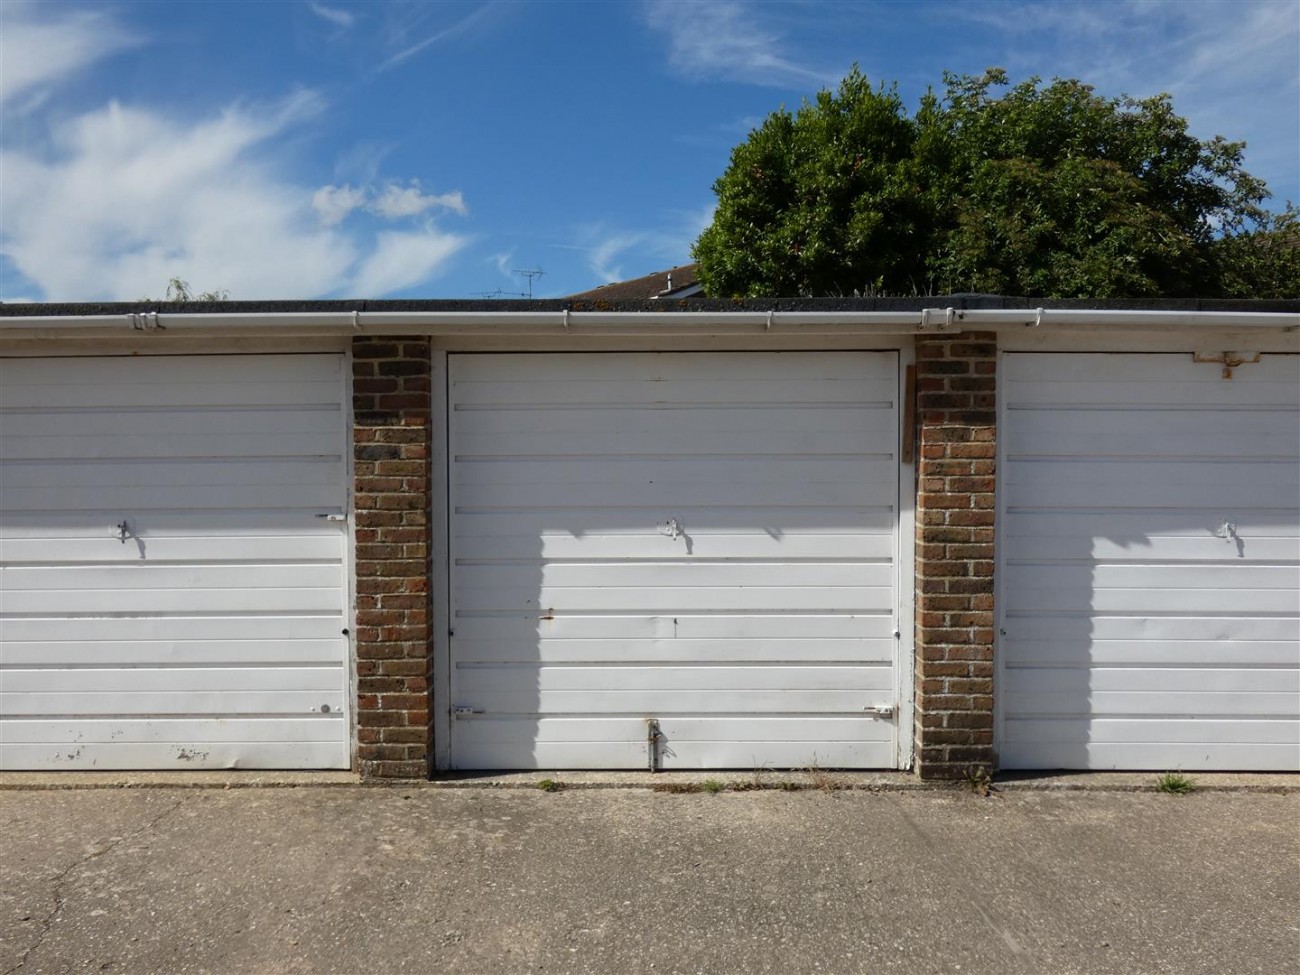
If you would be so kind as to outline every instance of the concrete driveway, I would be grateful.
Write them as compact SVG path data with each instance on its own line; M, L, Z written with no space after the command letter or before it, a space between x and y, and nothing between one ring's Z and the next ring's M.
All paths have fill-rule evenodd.
M674 795L626 790L513 791L361 788L14 791L0 793L0 973L73 972L416 972L1131 973L1300 972L1300 795L1007 792L989 799L947 790L889 793L804 791Z

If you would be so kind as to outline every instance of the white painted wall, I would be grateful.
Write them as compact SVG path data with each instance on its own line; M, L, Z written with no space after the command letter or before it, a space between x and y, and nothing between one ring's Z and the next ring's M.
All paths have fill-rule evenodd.
M350 762L345 563L347 523L317 516L347 513L345 379L341 354L102 356L0 359L0 767L5 769L347 767Z
M451 706L472 710L453 720L450 762L456 768L645 768L648 762L645 717L657 717L663 732L662 767L888 767L898 762L895 721L868 716L865 707L897 704L898 355L894 352L650 353L450 355Z
M1194 362L1190 354L1015 353L1002 356L999 492L999 753L1005 768L1300 770L1300 357L1271 353L1223 378L1220 364Z

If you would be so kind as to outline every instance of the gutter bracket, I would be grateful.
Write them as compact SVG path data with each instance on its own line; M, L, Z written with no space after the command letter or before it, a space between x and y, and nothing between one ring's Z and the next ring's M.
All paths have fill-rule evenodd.
M774 313L770 309L767 313L766 318L765 331L771 332L773 324Z
M140 313L131 313L130 318L131 326L133 330L146 332L161 331L166 329L159 322L159 317L157 312L142 312Z
M1034 322L1026 323L1026 327L1039 327L1043 324L1044 316L1044 308L1040 307L1036 309Z
M566 333L570 331L570 312L568 308L562 310L562 322L563 328Z
M351 322L354 330L359 330L361 326L359 315L359 311L354 309L351 315Z

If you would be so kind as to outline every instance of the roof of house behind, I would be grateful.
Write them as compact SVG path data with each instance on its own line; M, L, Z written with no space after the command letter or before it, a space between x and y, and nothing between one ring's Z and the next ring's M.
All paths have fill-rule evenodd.
M605 284L594 289L566 296L572 299L597 300L635 300L665 297L683 297L700 293L697 282L697 263L692 263L656 272L630 280Z

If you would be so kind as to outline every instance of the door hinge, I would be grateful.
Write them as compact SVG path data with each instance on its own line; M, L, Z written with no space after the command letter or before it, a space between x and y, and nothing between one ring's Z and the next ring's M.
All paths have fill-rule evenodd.
M480 715L485 713L485 709L481 708L476 708L468 706L456 706L452 708L453 717L460 718L476 715Z
M892 705L882 705L880 706L869 706L863 709L865 712L879 718L892 718L895 714L896 708Z

